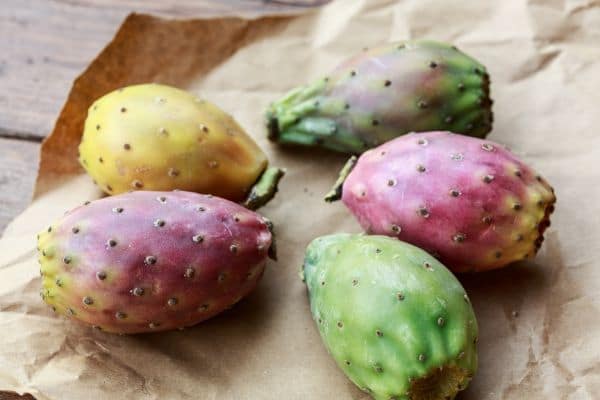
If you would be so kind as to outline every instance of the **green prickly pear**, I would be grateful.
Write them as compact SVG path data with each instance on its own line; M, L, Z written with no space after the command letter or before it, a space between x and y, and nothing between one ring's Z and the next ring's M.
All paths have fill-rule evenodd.
M477 355L476 348L478 329L474 313L468 297L458 280L437 260L417 247L386 236L368 236L348 234L337 234L317 238L307 248L303 269L303 274L309 293L311 310L321 336L328 350L338 365L355 384L378 400L440 400L453 399L457 392L467 387L477 367Z
M489 76L482 64L448 44L429 41L407 41L387 44L368 50L344 62L329 75L308 85L294 89L282 98L274 102L267 111L267 122L270 139L278 143L317 146L347 153L360 153L410 131L448 130L472 136L483 137L491 130L492 122L491 100L489 94Z
M134 190L182 190L213 194L237 202L252 198L250 206L256 208L265 203L275 194L277 182L284 173L278 168L267 169L268 162L265 154L232 117L209 102L177 88L156 84L142 84L128 87L114 91L97 100L89 109L80 146L80 163L99 186L107 193L112 195Z

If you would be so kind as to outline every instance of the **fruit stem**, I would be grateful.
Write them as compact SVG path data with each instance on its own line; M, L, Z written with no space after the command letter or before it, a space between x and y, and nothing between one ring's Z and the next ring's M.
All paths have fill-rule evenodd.
M340 172L338 178L332 188L327 194L324 198L326 202L331 202L339 200L342 196L342 188L345 181L348 176L355 166L358 160L357 156L351 156L346 163Z
M244 200L243 205L250 210L255 210L261 207L270 201L274 197L278 190L278 183L285 173L283 169L275 167L268 167L263 173L251 189L246 199Z
M263 217L266 224L272 236L271 245L268 250L268 256L273 260L277 261L277 260L276 237L273 223L268 219Z

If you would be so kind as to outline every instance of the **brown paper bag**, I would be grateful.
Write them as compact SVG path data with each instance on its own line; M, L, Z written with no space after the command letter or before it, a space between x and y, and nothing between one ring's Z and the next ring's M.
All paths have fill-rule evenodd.
M43 146L35 201L7 230L0 244L0 388L32 393L39 400L124 399L368 399L347 380L328 355L311 320L305 288L297 276L306 244L317 235L361 229L341 204L328 205L321 201L346 157L318 150L278 148L267 141L261 114L269 102L288 89L325 74L341 60L367 46L398 39L429 38L452 42L488 65L493 81L496 122L490 139L506 144L542 173L555 187L559 201L547 239L535 262L522 263L494 272L460 277L475 304L480 326L480 369L469 389L459 397L464 400L526 399L594 399L600 392L600 269L596 258L600 249L600 166L600 115L597 110L600 99L600 8L593 0L529 1L338 0L316 12L297 17L171 21L144 15L130 15L112 41L75 82L53 132ZM271 265L256 291L230 311L186 331L132 336L109 335L57 317L38 297L40 282L35 250L35 233L72 207L100 195L75 161L86 110L94 99L122 85L151 81L177 85L207 98L233 114L267 152L273 164L288 168L277 198L261 211L277 225L280 261Z

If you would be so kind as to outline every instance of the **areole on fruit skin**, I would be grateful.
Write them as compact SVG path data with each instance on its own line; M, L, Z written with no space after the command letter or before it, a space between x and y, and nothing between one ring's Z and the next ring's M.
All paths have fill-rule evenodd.
M302 274L308 289L312 315L326 348L346 375L360 388L378 400L440 400L453 399L457 393L467 387L477 368L477 346L478 330L476 318L468 296L456 278L438 261L422 250L410 244L384 236L370 235L337 234L316 238L307 248Z
M283 169L268 166L266 155L232 117L213 104L177 88L156 84L142 84L126 87L109 93L94 102L89 109L80 146L80 163L102 190L111 195L134 190L184 190L211 194L246 204L248 208L256 209L268 202L276 193L278 183L284 173Z
M113 196L91 202L69 212L65 216L38 235L38 245L42 279L42 298L57 312L109 332L122 333L138 333L188 327L211 317L230 307L253 290L263 273L268 255L274 257L274 242L271 223L259 215L233 202L213 196L180 191L167 192L137 191L131 193Z
M331 201L341 198L367 232L393 236L418 246L434 255L455 272L480 271L503 267L515 261L533 257L542 244L544 232L549 225L556 198L550 185L533 170L500 145L489 141L443 132L423 132L400 137L365 153L358 159L351 159L326 200Z
M341 64L329 75L310 84L294 89L270 105L266 113L266 122L269 138L280 144L318 146L345 153L358 154L408 132L444 129L471 136L484 137L491 129L493 118L489 84L489 76L482 64L448 44L422 40L388 43L364 51Z

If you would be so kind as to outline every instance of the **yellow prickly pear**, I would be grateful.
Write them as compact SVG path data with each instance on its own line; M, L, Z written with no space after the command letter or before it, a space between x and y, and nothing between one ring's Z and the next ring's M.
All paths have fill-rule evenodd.
M213 104L177 88L156 84L141 84L116 90L98 99L89 109L80 146L80 162L89 174L105 192L112 195L134 190L172 190L177 189L212 194L238 202L248 199L247 205L256 208L264 204L275 194L277 183L284 173L278 168L267 169L268 160L265 154L232 117Z

